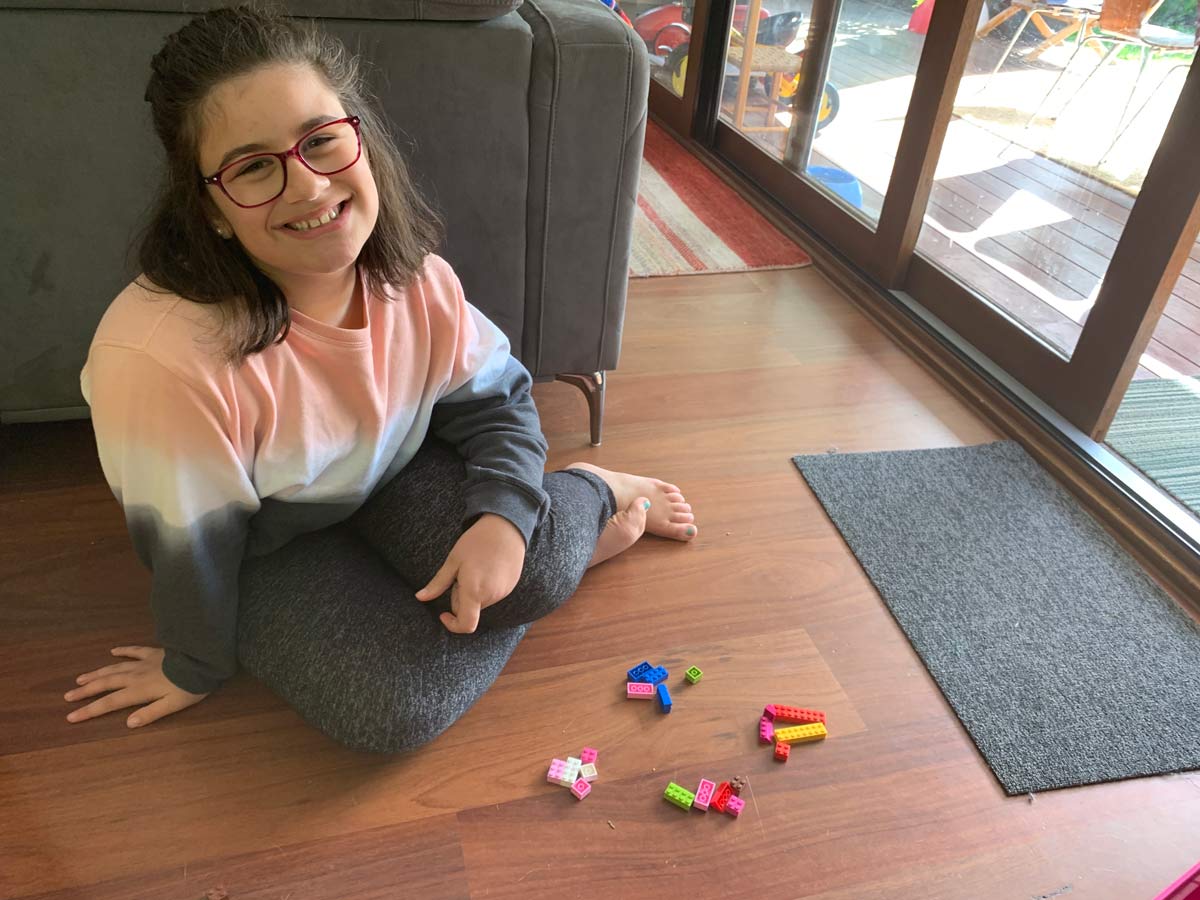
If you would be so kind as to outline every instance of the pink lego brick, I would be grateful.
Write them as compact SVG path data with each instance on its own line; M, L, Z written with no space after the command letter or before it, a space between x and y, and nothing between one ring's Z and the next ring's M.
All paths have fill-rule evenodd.
M590 763L596 763L598 756L598 751L590 747L584 747L581 752L581 762L585 764Z
M551 783L560 784L570 784L570 782L565 780L567 775L568 765L566 761L555 758L551 763L547 775L547 781Z
M774 739L774 729L773 722L764 715L760 720L760 741L764 743L772 743Z
M745 800L735 795L728 798L726 805L726 812L734 817L738 817L745 805Z
M590 783L581 778L576 781L571 787L571 791L577 799L582 800L589 794L592 788Z
M627 682L627 699L640 699L651 700L656 697L656 686L651 684L636 682Z
M1200 861L1198 863L1153 899L1155 900L1193 900L1200 897Z
M703 811L707 811L716 789L716 783L706 779L701 779L695 795L693 806L699 808Z
M773 704L769 704L763 708L763 717L767 718L773 721L776 715L776 706Z

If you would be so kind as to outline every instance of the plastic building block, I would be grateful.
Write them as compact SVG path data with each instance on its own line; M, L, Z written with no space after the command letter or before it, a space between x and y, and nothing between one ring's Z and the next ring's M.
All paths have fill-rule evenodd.
M574 782L571 788L571 792L577 799L582 800L591 792L591 784L581 778Z
M818 723L827 724L825 713L817 710L778 705L776 703L773 719L804 723Z
M686 669L685 676L689 683L696 684L701 680L703 673L698 667L693 666Z
M715 783L706 779L701 779L694 797L693 805L703 811L707 811L714 794L716 787Z
M668 670L662 667L654 667L637 678L636 680L655 685L666 681L669 676Z
M648 661L644 661L627 671L628 681L635 682L643 680L643 676L652 670L653 666Z
M774 739L774 727L772 721L765 716L760 719L760 741L764 743L771 743Z
M780 741L775 744L774 758L779 761L785 762L789 759L791 746L788 742Z
M739 816L746 803L739 796L731 796L727 803L726 812L735 818Z
M579 778L589 783L597 779L598 775L596 767L594 763L585 763L581 765L579 772Z
M715 797L711 802L711 806L715 808L720 812L725 812L727 805L729 799L733 796L731 787L728 782L722 782L718 785Z
M665 683L660 683L656 685L657 695L661 711L665 714L671 712L672 702L669 691Z
M791 743L797 743L824 739L828 735L824 724L818 722L813 724L799 725L775 730L775 740Z
M1156 896L1153 900L1193 900L1200 897L1200 861L1195 866L1170 885L1162 892Z
M734 795L740 796L742 791L746 785L746 779L741 776L737 776L730 780L731 789Z
M598 751L590 747L584 747L581 752L581 760L584 764L596 762L598 758Z
M673 782L670 782L664 792L663 798L685 810L690 810L696 795Z
M769 704L763 708L763 717L767 718L773 721L776 716L776 706L772 704Z
M655 698L655 686L651 684L642 682L627 682L627 699L643 699L650 700Z
M569 767L567 762L559 759L553 759L550 765L547 775L547 781L553 783L565 786L569 786L574 782L574 778L567 779Z

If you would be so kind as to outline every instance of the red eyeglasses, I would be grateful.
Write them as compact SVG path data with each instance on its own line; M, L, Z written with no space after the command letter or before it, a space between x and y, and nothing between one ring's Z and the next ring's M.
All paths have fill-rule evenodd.
M231 162L212 175L201 179L204 185L217 185L233 203L244 208L253 208L270 202L282 194L287 184L287 159L293 156L312 172L321 175L335 174L354 165L361 156L360 118L355 115L325 123L309 131L289 150L277 153L265 152L245 156Z

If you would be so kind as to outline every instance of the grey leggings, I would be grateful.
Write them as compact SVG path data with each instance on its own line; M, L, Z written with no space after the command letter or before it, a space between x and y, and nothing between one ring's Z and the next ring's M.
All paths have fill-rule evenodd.
M500 673L531 622L553 611L574 593L594 551L599 534L616 510L612 492L601 478L579 469L545 474L543 484L551 499L550 512L530 540L523 572L513 594L482 612L477 631L468 635L449 633L437 617L449 607L449 596L423 604L413 595L434 576L463 530L465 466L455 450L432 436L408 465L349 519L329 528L299 536L270 555L244 560L240 577L238 654L241 667L270 687L314 727L353 749L389 753L412 749L435 738L477 701Z

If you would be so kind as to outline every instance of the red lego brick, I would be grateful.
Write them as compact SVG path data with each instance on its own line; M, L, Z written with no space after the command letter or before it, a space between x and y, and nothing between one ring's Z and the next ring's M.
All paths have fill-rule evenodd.
M734 796L731 788L729 782L721 782L718 786L715 798L711 803L712 807L723 813L726 812L726 808L730 797Z
M806 724L819 722L823 724L827 724L825 713L818 710L779 705L774 705L775 713L773 720L777 723L784 721L797 722Z
M775 747L774 758L779 761L785 762L789 759L790 753L790 744L783 742L777 742Z

